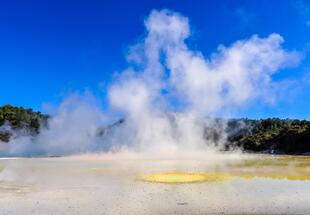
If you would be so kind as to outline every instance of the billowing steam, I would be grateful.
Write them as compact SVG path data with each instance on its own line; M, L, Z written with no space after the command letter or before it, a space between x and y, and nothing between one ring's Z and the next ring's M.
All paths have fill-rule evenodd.
M182 15L166 10L158 11L154 10L145 21L146 35L139 43L131 47L127 58L131 67L120 73L107 89L111 112L119 113L120 118L124 118L125 122L105 129L98 135L99 130L104 126L108 126L112 121L108 113L101 112L96 100L86 95L73 95L66 99L60 106L56 114L50 119L48 129L43 128L38 137L32 138L28 136L13 139L9 144L3 146L2 154L9 155L62 155L93 152L123 152L142 153L147 156L185 156L200 152L206 152L213 149L214 143L205 139L205 127L213 127L215 116L229 116L239 108L243 107L255 100L273 103L276 95L277 83L272 80L272 75L282 69L296 64L299 60L298 53L285 51L281 46L284 40L279 34L271 34L265 38L261 38L255 35L245 40L238 41L227 47L220 45L216 53L207 58L200 52L190 49L186 42L191 33L188 19ZM217 144L225 143L225 133L223 127L219 127L221 135Z

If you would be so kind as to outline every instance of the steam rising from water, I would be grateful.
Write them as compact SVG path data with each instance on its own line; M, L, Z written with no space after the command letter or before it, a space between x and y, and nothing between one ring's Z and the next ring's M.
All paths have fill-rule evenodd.
M98 134L98 130L112 121L108 114L101 111L96 100L87 94L83 95L72 95L61 104L56 114L49 121L49 129L42 128L40 135L35 138L25 136L16 138L2 148L1 153L7 155L62 155L92 152L123 152L141 154L148 156L165 156L170 157L195 155L199 152L203 153L213 151L214 143L205 139L204 126L213 127L216 123L211 119L217 116L229 116L239 108L243 107L254 101L259 101L271 103L275 101L276 94L279 83L272 81L272 75L284 68L297 64L300 56L294 52L288 52L282 48L283 38L277 34L271 34L264 39L254 35L248 39L237 41L227 47L220 45L217 51L208 58L198 51L192 49L187 45L186 41L191 35L189 20L180 14L166 10L158 11L154 10L145 21L146 35L139 43L131 47L127 57L131 66L119 74L107 89L111 112L118 112L126 121L113 129L106 129L103 137ZM219 141L220 145L226 141L224 129L220 127L218 132L222 134Z

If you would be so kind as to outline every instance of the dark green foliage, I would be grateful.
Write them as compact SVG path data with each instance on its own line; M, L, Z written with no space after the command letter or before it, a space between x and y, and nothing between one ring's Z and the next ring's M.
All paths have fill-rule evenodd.
M0 126L4 125L4 123L8 123L11 127L12 130L24 129L26 131L30 134L35 134L39 132L40 127L42 123L46 123L48 116L44 115L39 112L35 112L30 109L25 109L21 107L14 107L10 105L6 105L1 107L0 108ZM10 137L12 134L8 131L2 131L0 129L0 141L8 142Z
M235 148L241 148L246 151L255 152L275 153L296 154L310 153L310 122L305 120L296 120L272 118L262 120L236 119L225 120L221 119L215 119L211 125L205 127L204 137L208 143L212 142L217 146L222 146L218 143L222 142L223 133L228 135L228 140L223 150L229 150ZM47 125L47 119L50 117L39 112L35 112L30 109L25 109L21 107L15 107L7 105L0 108L0 142L8 142L12 136L12 131L4 129L7 122L13 131L26 131L25 135L32 135L34 136L39 133L41 127ZM121 120L111 125L98 129L97 136L104 136L116 129L120 126L125 123L125 120Z
M0 143L1 141L4 142L9 142L11 135L11 133L7 131L0 131Z
M230 136L230 144L233 143L237 146L242 148L247 151L260 152L282 153L289 154L300 154L310 152L310 122L305 120L290 120L288 119L284 120L276 118L272 118L270 119L251 121L245 119L244 121L249 127L249 133L244 135L234 135L236 134Z

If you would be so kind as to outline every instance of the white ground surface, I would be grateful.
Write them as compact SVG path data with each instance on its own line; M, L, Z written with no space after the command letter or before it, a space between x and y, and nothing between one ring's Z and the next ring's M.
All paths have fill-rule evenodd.
M192 215L207 214L310 214L310 181L292 181L284 179L279 180L260 178L251 180L239 179L217 182L210 182L186 184L166 184L145 182L139 179L144 173L175 171L204 172L216 170L217 166L207 161L198 161L186 160L180 161L132 160L113 160L66 158L26 158L21 159L0 159L0 214L38 214L42 215L55 214L99 214L108 215L127 214L131 215L154 214L168 215L173 214L188 214Z

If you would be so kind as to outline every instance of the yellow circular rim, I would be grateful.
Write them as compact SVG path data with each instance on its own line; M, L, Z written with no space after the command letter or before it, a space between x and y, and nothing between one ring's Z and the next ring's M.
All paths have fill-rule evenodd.
M221 181L225 180L229 178L229 176L224 174L218 173L195 173L175 172L171 172L169 173L165 173L147 174L142 177L143 180L148 182L161 183L191 183L209 181Z

